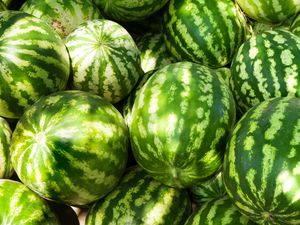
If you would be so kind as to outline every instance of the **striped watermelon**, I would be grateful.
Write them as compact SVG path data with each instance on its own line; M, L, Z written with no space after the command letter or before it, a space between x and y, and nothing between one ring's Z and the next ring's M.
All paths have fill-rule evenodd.
M24 185L18 182L10 180L4 179L0 179L0 224L7 225L58 225L60 224L56 216L44 200L37 195Z
M290 28L292 33L293 33L299 37L300 37L300 12L295 18L292 24L291 23L291 28Z
M184 225L254 225L254 223L250 221L247 217L243 216L232 203L228 197L229 196L224 196L223 198L212 200L205 203L201 206L201 208L194 212L189 218Z
M0 96L0 116L11 118L19 118L23 113L25 108L34 103L41 96L64 89L68 80L70 68L68 53L63 42L57 34L45 23L40 19L25 13L14 11L2 11L0 14L0 85L1 89Z
M253 19L261 22L276 23L281 22L288 18L290 16L291 16L300 11L300 1L298 0L274 0L270 1L262 0L236 0L236 1L242 9L247 15Z
M144 19L148 17L152 14L156 12L164 6L168 1L169 0L138 0L140 1L134 0L112 0L114 1L108 0L93 0L106 15L108 17L114 20L121 21L139 21Z
M140 51L141 61L141 66L143 70L145 73L152 70L165 66L172 63L174 63L178 60L172 56L170 54L166 48L163 37L162 33L147 33L139 38L136 42L138 47Z
M293 95L299 96L300 92L300 61L298 60L300 57L300 39L287 30L280 29L266 31L255 36L243 43L233 61L231 67L232 76L231 77L231 86L236 98L241 111L245 112L254 105L269 98L282 96Z
M191 187L190 190L192 197L193 200L200 205L205 202L220 198L225 196L226 194L225 188L223 184L223 174L222 169L221 171L217 173L212 177L206 181L200 183L196 185Z
M10 154L11 134L12 132L10 127L7 121L4 119L0 117L0 179L3 178L10 178L13 172L13 168L11 164Z
M114 189L111 193L102 200L95 203L92 207L86 219L86 225L113 225L117 224L146 225L182 225L188 217L191 210L191 203L187 192L184 190L175 189L164 185L156 181L138 166L129 169L126 174L122 179L118 187Z
M237 49L244 41L246 33L246 21L242 14L232 0L170 0L169 7L164 16L164 37L167 47L174 57L175 56L179 61L185 60L203 64L213 67L221 67L230 63Z
M115 103L126 97L131 91L142 73L139 51L134 41L128 32L121 26L113 21L105 20L95 20L91 21L88 21L80 26L66 38L66 45L69 51L73 71L72 88L85 91L91 92L98 95L111 102Z
M235 106L233 97L229 88L224 81L215 71L209 68L198 64L187 62L179 62L167 66L154 73L141 89L137 97L134 102L129 125L133 150L137 162L155 178L165 184L175 187L188 187L196 184L203 179L213 175L221 165L227 136L231 129L235 121Z
M124 120L121 115L110 103L95 95L80 91L63 91L42 98L24 112L13 133L11 146L12 162L15 170L22 182L45 198L71 205L86 205L105 195L115 187L125 169L128 152L128 133Z
M27 13L31 14L37 17L42 19L53 27L56 32L63 38L64 38L81 24L87 20L103 18L99 10L94 3L89 0L42 0L27 0L22 6L20 10Z
M237 124L228 143L224 161L224 184L227 192L234 203L242 213L248 216L255 222L268 225L275 224L285 225L286 224L300 224L300 151L300 143L299 139L300 133L300 99L295 97L290 96L270 99L258 104L248 111Z

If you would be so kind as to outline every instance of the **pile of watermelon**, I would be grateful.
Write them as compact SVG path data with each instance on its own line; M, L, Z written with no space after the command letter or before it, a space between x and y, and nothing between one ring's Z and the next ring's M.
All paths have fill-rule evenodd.
M11 225L178 225L285 225L300 224L300 0L114 0L0 0L0 224Z

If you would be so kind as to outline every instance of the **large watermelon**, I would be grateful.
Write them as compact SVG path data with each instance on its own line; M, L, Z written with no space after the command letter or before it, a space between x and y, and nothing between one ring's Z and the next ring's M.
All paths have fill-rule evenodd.
M65 37L82 23L88 20L97 19L101 18L102 16L99 10L94 3L90 0L42 0L27 0L22 6L20 10L27 13L31 14L43 20L53 27L63 39Z
M138 38L136 42L138 47L140 51L141 61L141 66L143 70L145 73L152 70L158 69L169 64L174 63L178 60L172 56L171 56L167 49L165 44L164 41L162 33L146 33L146 34Z
M280 29L276 29L263 32L250 38L250 39L243 43L233 61L231 67L231 86L238 103L239 108L244 112L256 104L269 98L282 96L293 95L299 96L300 92L300 60L300 38L286 30Z
M92 207L86 219L86 225L113 225L117 224L146 225L182 225L188 217L191 211L191 203L188 194L185 190L180 190L166 186L156 181L145 172L144 170L137 166L136 166L129 169L126 174L122 179L118 187L114 189L111 193L102 200L95 203Z
M125 169L128 152L128 133L124 120L119 112L108 102L95 95L80 91L63 91L42 98L26 110L24 114L19 121L13 133L11 145L12 162L15 170L22 182L42 196L53 200L72 205L85 205L95 201L109 192L115 187Z
M250 220L239 212L237 208L233 205L228 196L224 196L223 198L217 199L212 200L205 203L197 210L192 214L186 222L185 225L255 225Z
M237 49L244 41L246 33L246 22L242 14L238 9L232 0L171 0L164 16L164 36L167 47L172 54L174 56L179 60L185 60L203 64L213 67L221 67L230 63Z
M108 17L114 20L121 21L139 21L144 19L156 12L164 6L169 0L112 0L114 1L108 0L94 0L94 1L106 15Z
M12 175L13 171L13 168L11 164L10 154L11 134L12 132L10 127L7 121L4 119L0 117L0 179L3 178L8 178Z
M7 225L58 225L60 224L56 216L44 200L39 196L24 185L18 182L10 180L4 179L0 179L0 224Z
M271 225L276 224L284 225L291 224L300 224L300 126L300 99L298 98L289 96L270 99L258 104L248 111L237 124L228 143L224 161L224 183L226 190L234 204L238 207L239 211L248 216L255 222L259 224Z
M55 31L43 21L31 15L25 13L14 11L2 11L0 14L0 85L1 89L0 96L0 116L11 118L19 118L23 113L25 108L32 104L42 96L64 89L68 81L70 66L68 53L63 42Z
M134 102L129 126L132 146L135 157L138 163L145 169L155 178L165 184L176 187L188 187L196 184L203 179L213 175L221 165L227 137L235 121L235 109L234 100L230 90L223 79L219 77L215 71L207 67L197 64L188 62L182 62L169 65L155 72L140 90Z
M239 5L246 14L253 19L254 19L261 22L276 23L281 22L288 18L290 16L291 16L300 11L300 1L298 0L244 0L236 0Z
M72 67L73 74L72 81L72 88L87 91L99 95L109 101L115 103L126 97L133 88L142 73L139 51L134 41L128 32L120 25L112 21L101 19L103 20L98 20L88 21L80 26L66 38L66 45L69 51Z

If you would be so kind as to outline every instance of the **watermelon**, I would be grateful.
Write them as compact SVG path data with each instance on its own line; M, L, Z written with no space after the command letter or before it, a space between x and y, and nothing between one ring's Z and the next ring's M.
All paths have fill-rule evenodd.
M26 13L31 14L43 20L53 27L56 32L63 38L64 38L81 24L86 21L96 19L103 18L99 10L91 0L42 0L44 1L36 0L27 0L22 6L20 10Z
M118 187L114 189L111 193L102 200L95 203L92 207L86 219L86 225L110 225L121 224L144 225L182 225L189 216L191 209L191 203L187 191L173 188L163 185L155 180L139 167L135 166L130 168L122 179Z
M173 63L177 62L176 58L170 55L170 54L166 48L163 37L162 33L146 33L146 34L137 39L136 43L140 51L141 61L141 66L143 70L145 73L149 71L154 70L167 65Z
M110 192L117 184L126 167L128 151L128 133L124 120L119 112L114 108L112 104L93 94L81 91L72 90L59 92L43 97L25 111L13 132L11 144L12 164L21 181L33 190L45 198L60 202L65 204L83 206L95 201Z
M200 209L196 210L189 218L184 225L241 225L255 225L249 219L240 213L230 200L228 196L224 196L224 197L217 199L212 200L207 202L202 205Z
M300 37L300 12L295 18L293 21L293 23L292 23L290 28L292 33L293 33L299 37Z
M10 178L13 172L13 168L11 164L10 153L11 136L12 132L10 127L8 123L5 119L0 117L0 179L5 178Z
M139 51L134 41L128 32L120 25L112 21L103 19L99 20L88 21L80 26L66 37L66 45L70 54L72 69L72 89L87 91L96 94L113 103L116 103L126 97L131 91L137 82L143 72L140 65L140 58Z
M180 61L190 61L203 64L212 67L221 67L229 64L238 48L244 41L246 34L246 21L243 15L236 6L232 0L170 0L169 6L164 15L164 39L167 47L171 54Z
M242 9L249 17L253 19L261 22L274 23L278 23L283 21L287 19L288 17L293 15L300 11L300 4L299 0L278 0L274 1L258 0L236 0L236 1Z
M94 1L105 14L108 18L118 21L124 21L128 22L133 21L139 21L144 19L148 17L162 8L168 1L169 0L139 0L141 1L133 0L135 1L129 0L94 0Z
M10 180L6 179L0 179L0 224L11 225L50 225L58 225L60 224L56 216L45 201L44 199L43 199L20 182Z
M300 58L300 38L288 31L283 29L278 29L274 30L269 30L252 37L241 46L231 65L231 86L237 101L239 108L244 112L256 104L269 98L290 95L299 96L300 92L300 63L298 59Z
M131 118L129 126L130 130L130 135L134 156L139 164L156 179L163 183L174 187L181 188L189 187L198 183L204 179L213 175L221 166L227 137L233 126L235 121L235 105L233 97L229 88L223 79L219 77L215 70L209 68L201 65L189 62L179 62L164 67L153 74L140 90L138 95L135 99L131 114Z
M63 42L56 32L42 20L26 13L14 11L2 11L0 14L0 85L1 89L0 96L0 116L10 118L19 118L23 113L26 107L31 105L42 96L65 89L69 77L70 67L68 52Z
M201 205L201 204L209 201L212 200L224 197L226 194L225 188L223 184L223 173L221 169L220 171L206 181L200 183L196 185L191 187L190 190L192 198L197 204Z
M286 225L287 224L300 224L300 174L299 170L300 166L300 144L299 140L300 130L300 99L292 96L268 99L256 105L248 111L236 125L235 129L232 133L228 143L224 161L224 168L223 172L225 188L232 201L238 208L243 213L256 223L269 225L274 224Z

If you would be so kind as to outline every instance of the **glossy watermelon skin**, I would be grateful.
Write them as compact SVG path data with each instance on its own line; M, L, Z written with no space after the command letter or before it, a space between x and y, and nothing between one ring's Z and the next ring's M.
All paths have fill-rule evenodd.
M139 21L144 19L156 12L164 6L169 0L143 0L139 1L125 0L116 0L112 1L108 0L94 0L94 1L104 13L107 17L113 20L126 22L135 21Z
M60 224L55 214L50 208L44 199L43 199L20 182L10 180L6 179L0 179L0 224L11 224L34 225L42 225L40 224L49 225L58 225Z
M287 0L289 1L283 0L272 1L258 0L238 0L236 1L242 9L249 17L253 19L261 22L272 23L278 23L283 21L287 19L288 17L293 15L300 11L300 5L298 0Z
M223 182L223 172L221 169L220 171L206 181L200 182L200 183L196 185L191 187L190 189L192 200L201 206L201 204L212 200L224 197L226 195L226 191Z
M270 99L258 104L249 110L236 125L228 143L224 161L224 183L226 190L232 201L238 208L241 212L258 224L300 224L300 198L299 192L300 180L299 169L300 161L299 148L300 114L299 116L300 102L299 98L289 96Z
M80 91L62 91L42 98L27 110L18 123L13 133L11 148L13 165L17 174L23 183L43 197L66 204L79 206L86 205L102 197L112 190L117 184L126 167L128 151L128 133L124 120L119 112L108 102L95 95Z
M187 191L173 188L166 186L156 181L139 166L135 166L128 169L125 175L122 179L118 187L114 189L111 193L102 200L95 203L92 207L86 219L86 225L108 225L121 224L144 225L180 225L184 223L188 217L191 211L191 203Z
M10 153L11 136L12 132L10 127L8 123L5 119L0 117L0 179L5 178L10 178L13 172L13 168L11 164Z
M141 68L139 51L134 41L129 33L119 24L109 20L98 20L88 21L80 26L69 35L66 39L66 45L70 54L72 69L72 89L87 91L96 94L113 103L116 103L125 98L131 91L137 82L139 78L143 73Z
M22 6L20 10L23 12L27 13L42 19L43 20L53 27L53 28L60 36L60 37L64 38L81 24L86 21L96 19L102 18L101 12L91 0L46 0L42 1L38 0L27 0Z
M177 62L177 59L170 54L166 47L162 33L158 32L159 33L147 33L144 35L138 38L136 42L138 47L140 51L141 62L141 66L144 72L146 73L153 70L158 69L167 65L173 63Z
M232 74L230 83L239 107L241 111L245 112L256 104L270 98L290 95L299 96L300 90L299 77L300 69L300 64L298 59L300 56L300 38L285 29L277 29L263 32L250 38L250 39L243 43L233 61L231 67L231 74Z
M230 63L239 46L242 44L245 39L246 33L246 22L243 15L236 6L233 1L229 0L170 0L168 8L165 12L164 19L163 30L165 42L170 53L180 61L189 61L206 65L214 68L224 66Z
M235 105L233 97L229 88L223 79L219 77L215 71L204 66L198 64L187 62L182 62L169 65L155 72L140 90L134 102L129 126L130 130L130 137L134 155L138 163L156 179L165 184L175 187L183 188L191 186L212 175L216 172L222 163L223 154L227 137L232 128L235 121Z
M0 14L0 81L1 85L0 102L0 116L10 118L19 118L23 113L25 108L31 105L42 96L65 89L69 77L70 67L68 52L62 40L51 27L41 20L28 14L15 11L2 11Z
M230 200L228 196L222 196L224 197L212 200L205 203L197 210L192 214L186 222L185 225L209 225L213 224L222 225L256 225L246 217L240 213Z

